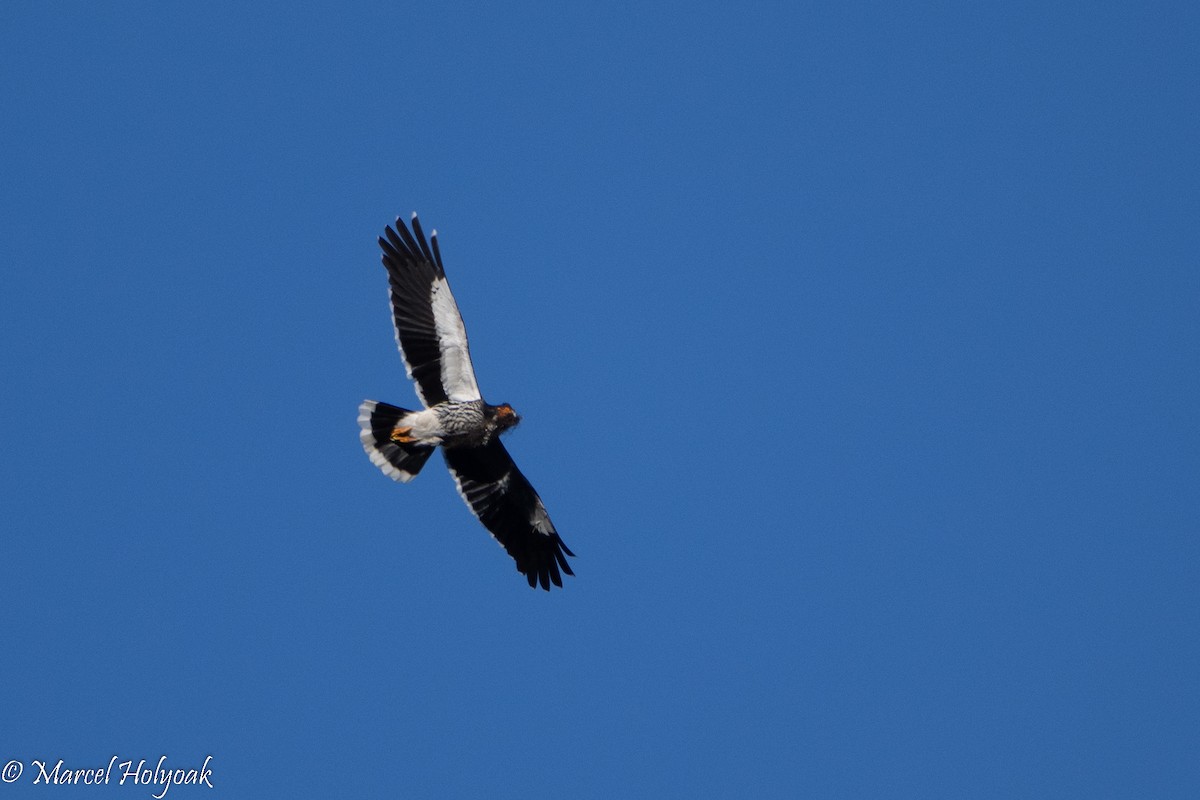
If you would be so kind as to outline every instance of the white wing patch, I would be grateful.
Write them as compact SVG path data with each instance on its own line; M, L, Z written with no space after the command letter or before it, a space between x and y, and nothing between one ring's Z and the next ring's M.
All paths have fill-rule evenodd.
M466 331L458 308L445 278L437 278L431 286L431 300L441 355L442 383L450 402L467 402L481 399L469 353Z
M545 535L556 533L556 531L540 498L537 498L535 508L531 515L530 521L534 529L539 533Z

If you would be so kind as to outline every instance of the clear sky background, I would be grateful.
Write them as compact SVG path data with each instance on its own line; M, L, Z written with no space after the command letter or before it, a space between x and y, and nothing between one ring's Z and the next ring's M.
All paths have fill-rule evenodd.
M211 753L215 790L173 787L167 797L958 798L1195 798L1200 792L1200 439L1196 422L1200 359L1200 14L1191 3L537 4L6 2L0 7L2 334L0 762L21 760L26 770L0 797L45 797L31 760L103 767L112 755L194 767ZM511 402L526 420L506 441L578 557L564 591L532 591L463 505L439 459L407 487L390 482L362 454L354 417L362 398L415 403L394 343L376 240L384 225L415 210L438 233L487 399ZM129 786L59 788L54 796L148 797Z

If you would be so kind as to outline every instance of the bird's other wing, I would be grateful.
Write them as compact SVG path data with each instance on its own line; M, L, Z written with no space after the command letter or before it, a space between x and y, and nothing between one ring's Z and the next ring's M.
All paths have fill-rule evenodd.
M384 236L379 239L383 263L389 275L390 296L396 337L409 377L415 382L417 393L427 407L448 400L459 402L481 399L470 357L467 337L462 318L445 276L435 230L430 248L415 212L412 217L412 233L398 217L394 228L386 227Z
M525 575L531 588L537 585L548 591L550 583L562 587L561 573L574 575L565 557L574 555L558 535L537 493L519 470L499 439L493 439L488 445L472 448L443 448L444 458L463 498L476 516L516 562L517 570Z

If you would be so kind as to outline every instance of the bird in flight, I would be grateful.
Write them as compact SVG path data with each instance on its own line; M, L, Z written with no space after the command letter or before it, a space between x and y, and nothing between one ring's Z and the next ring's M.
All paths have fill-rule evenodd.
M414 211L410 231L400 219L378 239L389 280L395 335L407 372L424 407L415 411L373 400L364 401L359 408L360 439L371 461L398 483L414 479L438 445L461 496L478 519L516 562L516 569L525 575L530 587L562 586L561 574L574 575L565 556L574 556L556 531L538 494L516 465L498 437L518 424L520 418L509 404L490 405L482 399L473 368L464 324L446 279L435 229L428 243Z

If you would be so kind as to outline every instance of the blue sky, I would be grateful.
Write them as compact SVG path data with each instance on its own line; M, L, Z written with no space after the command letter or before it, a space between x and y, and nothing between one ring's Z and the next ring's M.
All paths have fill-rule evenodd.
M33 760L102 767L114 755L191 767L212 756L214 790L175 786L168 797L1122 797L1193 798L1200 789L1198 372L1200 335L1197 12L1188 4L532 4L7 4L0 11L3 390L0 394L4 637L0 757L25 769L0 797L44 796ZM375 238L394 217L415 211L438 232L486 398L512 403L526 420L506 441L579 558L563 592L532 592L462 504L439 460L408 486L391 483L362 454L354 418L362 398L416 402L395 351ZM143 786L57 789L57 794L142 797Z

